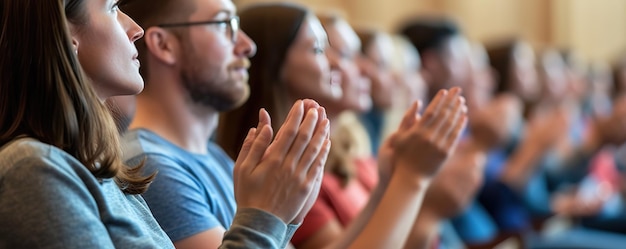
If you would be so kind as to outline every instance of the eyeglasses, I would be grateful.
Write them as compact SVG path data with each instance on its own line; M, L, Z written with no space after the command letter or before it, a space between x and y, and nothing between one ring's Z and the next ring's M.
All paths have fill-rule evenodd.
M180 27L189 26L204 25L221 24L225 24L229 26L230 36L232 42L235 43L237 42L237 33L238 35L240 21L238 16L234 16L229 19L216 21L216 20L205 21L195 22L175 23L169 24L162 24L156 25L156 26L164 28L173 27Z

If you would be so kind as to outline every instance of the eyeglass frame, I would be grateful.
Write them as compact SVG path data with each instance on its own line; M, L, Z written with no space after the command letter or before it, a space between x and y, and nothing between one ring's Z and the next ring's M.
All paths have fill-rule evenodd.
M221 24L225 24L229 26L231 33L231 42L236 43L237 41L238 33L240 29L240 21L239 16L234 16L230 18L225 20L196 21L198 22L186 22L166 24L159 24L154 26L163 28L178 27L195 26L202 25Z

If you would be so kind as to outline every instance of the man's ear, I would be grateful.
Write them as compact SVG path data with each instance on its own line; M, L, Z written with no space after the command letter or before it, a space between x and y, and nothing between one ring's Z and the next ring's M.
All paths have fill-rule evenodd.
M176 63L176 60L179 46L178 45L178 39L172 34L161 28L157 27L151 27L146 30L143 38L147 48L148 52L156 59L167 65L171 65Z

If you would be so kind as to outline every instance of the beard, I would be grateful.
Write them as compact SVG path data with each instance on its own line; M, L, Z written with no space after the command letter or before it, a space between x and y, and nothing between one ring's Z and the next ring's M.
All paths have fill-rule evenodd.
M214 61L202 56L203 53L196 51L190 42L184 48L186 56L184 56L182 69L180 72L180 78L192 104L211 108L219 112L229 111L242 105L248 98L250 93L247 77L236 77L235 73L230 68L214 62L220 61L218 58Z
M181 74L184 86L189 96L191 102L194 104L212 108L219 112L230 111L242 105L248 99L250 92L247 80L237 80L230 76L222 78L214 77L193 77L196 76L200 76L206 72L192 70L190 71L183 71Z

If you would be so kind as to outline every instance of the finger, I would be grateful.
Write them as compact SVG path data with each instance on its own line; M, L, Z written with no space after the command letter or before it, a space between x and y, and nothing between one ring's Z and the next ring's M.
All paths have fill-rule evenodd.
M257 134L256 128L251 128L248 133L243 143L239 153L236 160L235 159L236 164L244 161L248 154L252 145L253 140L254 141Z
M317 176L321 173L323 173L324 168L328 157L331 146L331 140L326 138L322 147L315 160L315 161L309 169L307 174L307 178L311 178Z
M311 171L312 175L313 176L308 176L309 180L311 177L314 183L311 191L308 197L308 199L316 200L318 197L321 186L321 184L323 180L324 171L324 167L325 163L323 163Z
M292 170L297 165L300 160L305 149L311 140L317 124L318 120L318 111L315 109L309 109L305 118L298 130L298 133L289 150L285 158L283 165L284 167L288 167Z
M436 139L436 141L440 141L446 138L454 128L458 121L461 114L465 113L467 108L465 105L465 99L459 96L455 101L455 105L450 109L445 110L445 115L441 115L437 117L433 123L432 127L432 132Z
M326 111L324 107L320 107L319 110L320 110L319 113L321 115L317 116L321 118L318 118L318 126L323 125L322 123L326 120L327 121L328 121L328 125L330 125L330 120L328 120L328 119ZM327 134L326 135L327 140L330 136L330 131L329 130Z
M452 131L448 136L444 144L445 148L454 149L459 140L460 137L467 124L467 114L463 114L460 119L455 125L453 130Z
M315 101L311 99L305 99L301 101L303 101L304 109L305 112L309 110L310 109L316 109L320 107L320 105Z
M245 159L243 163L245 167L244 171L250 172L254 171L259 164L263 156L271 141L272 133L272 128L268 125L264 125L255 140L253 141Z
M413 103L405 113L403 117L399 126L398 130L405 130L411 127L416 119L418 115L418 111L420 106L421 106L421 101L418 100Z
M445 98L448 94L447 90L440 90L435 96L431 102L429 103L424 112L422 116L422 117L424 124L426 124L430 123L435 114L439 111L441 105Z
M257 127L261 127L266 124L269 125L271 125L271 118L269 114L265 108L261 108L259 111L259 121Z
M317 108L318 112L318 121L317 126L318 126L322 125L323 121L327 119L327 116L325 108L320 106L320 107Z
M250 166L245 164L244 162L246 159L252 145L257 135L257 129L253 127L249 131L242 145L242 147L235 161L235 165L233 171L233 180L235 188L236 189L240 188L237 186L240 184L239 179L241 174L249 174L251 171Z
M268 154L278 153L275 155L280 158L284 158L292 144L294 139L298 134L298 130L303 118L304 114L304 105L302 100L298 100L293 106L289 113L287 118L279 130L277 135L273 142L268 149Z
M310 141L298 163L297 170L299 172L303 172L303 176L307 174L309 168L311 167L318 155L324 145L326 139L329 132L329 123L328 119L325 119L320 126L317 127L312 139Z
M262 127L265 125L269 125L270 127L272 126L271 119L270 115L269 114L265 108L261 108L259 111L259 122L257 125L257 133L260 132L261 129L258 127ZM271 141L271 136L270 139Z
M284 127L288 120L292 120L295 113L295 111L294 111L296 107L301 108L299 107L304 105L304 102L301 100L297 100L294 104L289 112L286 117L285 120L279 129L274 140L278 140L282 133L281 130L283 130L282 128Z
M445 113L446 111L450 112L449 111L454 108L457 99L460 95L461 91L459 87L454 87L444 96L442 98L440 102L437 106L439 108L434 111L434 116L436 116L441 113ZM432 119L431 119L425 123L425 127L434 126L433 121L436 117L432 117Z

